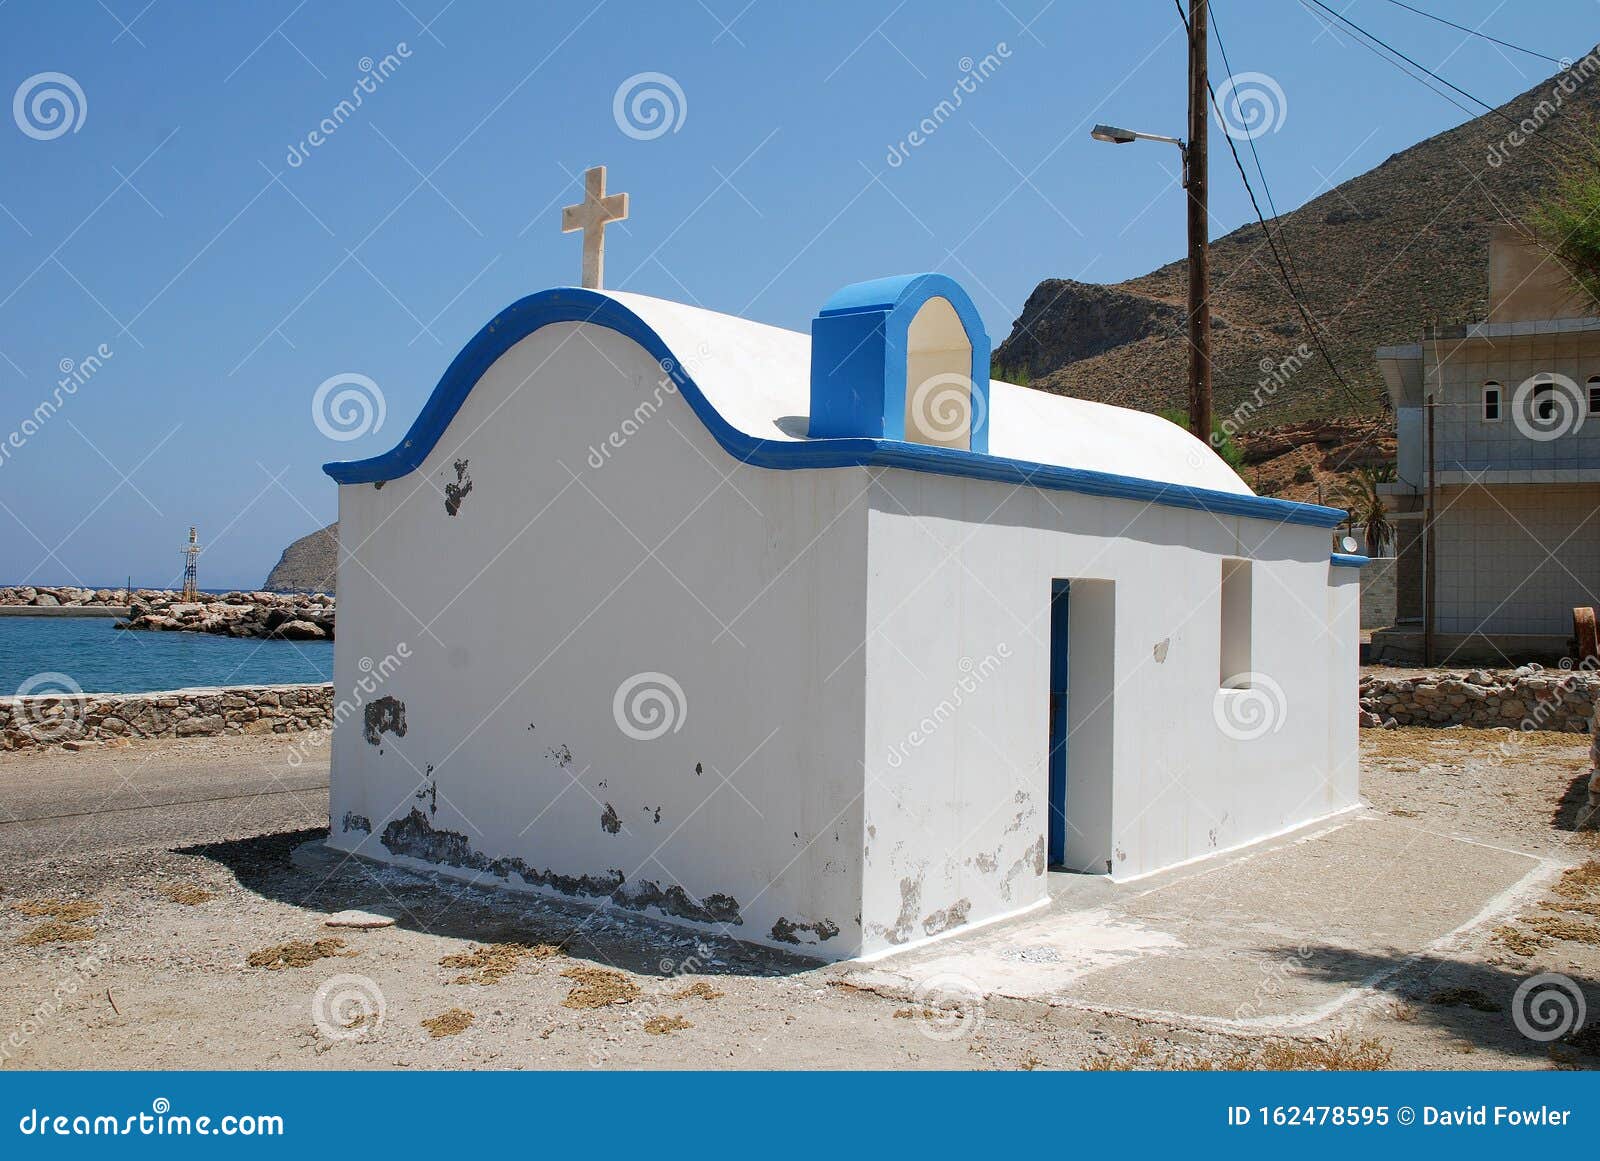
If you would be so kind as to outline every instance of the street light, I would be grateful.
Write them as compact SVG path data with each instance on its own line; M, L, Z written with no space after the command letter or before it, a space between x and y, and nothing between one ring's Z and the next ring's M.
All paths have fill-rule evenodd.
M1189 0L1188 30L1188 140L1097 123L1090 132L1095 141L1121 145L1144 139L1175 145L1182 155L1182 185L1187 194L1187 241L1189 369L1189 430L1198 438L1215 446L1210 349L1211 320L1208 292L1208 92L1206 60L1208 0Z
M1189 151L1187 145L1181 138L1141 132L1119 127L1100 124L1093 126L1090 136L1096 141L1114 144L1126 144L1141 140L1160 142L1176 146L1179 150L1182 158L1183 170L1182 184L1186 189L1188 185L1188 165Z

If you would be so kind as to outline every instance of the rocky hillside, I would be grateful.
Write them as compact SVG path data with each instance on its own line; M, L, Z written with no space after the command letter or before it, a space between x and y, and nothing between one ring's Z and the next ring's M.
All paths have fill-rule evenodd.
M1427 139L1286 214L1273 226L1331 356L1353 391L1344 391L1318 355L1296 359L1296 349L1309 340L1258 224L1252 223L1212 242L1214 386L1219 417L1228 415L1259 389L1269 370L1291 359L1295 365L1263 407L1251 411L1244 426L1261 427L1335 416L1376 415L1382 408L1382 385L1372 354L1378 345L1415 341L1427 323L1456 324L1483 319L1487 309L1487 258L1491 226L1515 218L1600 126L1600 77L1560 96L1561 106L1535 114L1540 102L1554 102L1555 77L1541 82L1497 111ZM1114 286L1093 286L1061 279L1047 279L1034 291L995 360L1004 377L1030 376L1033 387L1149 410L1184 406L1187 346L1183 328L1187 264L1180 261ZM1212 148L1211 176L1215 186L1239 180L1221 135ZM1488 160L1517 120L1542 122L1527 144L1503 148L1498 165ZM1271 176L1271 149L1262 149Z
M336 522L294 541L287 547L263 584L263 589L274 592L335 592L338 545L338 526Z

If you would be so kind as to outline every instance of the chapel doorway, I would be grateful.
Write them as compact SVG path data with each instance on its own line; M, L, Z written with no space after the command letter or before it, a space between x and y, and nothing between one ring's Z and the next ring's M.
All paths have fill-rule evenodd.
M1115 613L1114 584L1108 580L1053 579L1050 597L1048 800L1047 854L1050 870L1092 874L1110 874L1112 855L1112 767L1115 695L1114 672Z

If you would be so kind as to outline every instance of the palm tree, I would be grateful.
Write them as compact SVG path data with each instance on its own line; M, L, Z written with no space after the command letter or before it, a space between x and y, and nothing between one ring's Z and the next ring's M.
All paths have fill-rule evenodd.
M1394 527L1388 517L1384 501L1378 490L1378 485L1392 475L1392 471L1363 466L1356 469L1355 475L1342 486L1338 498L1347 507L1351 524L1364 526L1368 546L1374 555L1386 555L1385 550L1394 538Z

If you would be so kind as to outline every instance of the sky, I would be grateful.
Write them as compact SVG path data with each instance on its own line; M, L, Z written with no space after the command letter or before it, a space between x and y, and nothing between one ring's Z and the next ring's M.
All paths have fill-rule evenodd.
M1186 93L1183 28L1170 1L976 0L967 3L698 0L680 3L387 0L215 4L172 0L13 0L0 8L0 81L13 100L0 139L0 583L173 585L189 525L200 527L202 586L257 587L288 542L336 518L336 490L321 463L380 454L399 440L458 349L500 308L535 290L579 281L579 237L560 233L560 207L581 199L584 168L607 164L609 189L630 194L631 217L607 230L607 288L647 293L802 331L835 288L870 277L925 270L948 273L969 289L997 345L1041 278L1117 282L1182 255L1184 222L1176 149L1154 143L1112 148L1088 137L1097 120L1181 137ZM1244 92L1266 94L1248 127L1282 212L1468 116L1392 67L1310 5L1292 0L1214 0L1212 21ZM1497 104L1548 77L1557 66L1445 26L1387 0L1337 0L1333 7L1477 97ZM1414 0L1411 5L1555 58L1576 58L1600 36L1593 0ZM1252 218L1220 133L1211 134L1213 237ZM332 406L345 391L369 401L368 410ZM1229 80L1214 38L1212 84Z

